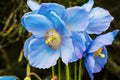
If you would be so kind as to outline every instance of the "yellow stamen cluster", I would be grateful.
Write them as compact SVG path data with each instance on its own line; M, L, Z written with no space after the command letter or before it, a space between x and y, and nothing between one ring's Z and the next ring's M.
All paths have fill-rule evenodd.
M101 58L105 58L105 55L100 52L102 52L102 48L99 48L98 50L94 52L94 56L96 57L100 56Z
M61 36L53 29L51 29L47 31L45 37L45 41L46 39L45 43L51 47L53 49L58 49L60 47L61 43Z

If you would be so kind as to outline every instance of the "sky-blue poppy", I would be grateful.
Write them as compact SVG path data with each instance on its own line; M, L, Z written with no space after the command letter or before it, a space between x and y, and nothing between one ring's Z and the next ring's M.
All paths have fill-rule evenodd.
M105 46L110 45L111 45L113 41L117 34L118 34L119 30L115 30L113 31L108 33L98 36L93 40L91 38L88 34L86 34L86 38L88 39L86 42L87 49L84 55L85 59L84 63L87 70L91 79L92 80L94 79L93 74L94 73L100 72L103 67L104 69L104 66L107 62L108 55L107 50Z
M26 40L24 47L24 53L25 57L29 60L30 65L39 68L50 68L50 67L55 65L59 57L60 58L61 58L64 63L67 64L68 64L69 60L71 59L72 55L74 49L73 48L72 40L69 36L71 35L70 31L68 31L63 20L57 15L60 15L59 12L57 13L59 5L55 3L48 4L48 3L41 5L38 6L38 4L37 3L30 0L28 0L29 7L31 8L32 12L29 12L25 14L22 18L22 24L28 31L32 33L32 36ZM51 8L46 8L46 14L43 14L42 13L42 6L46 6L44 5L55 6ZM35 5L32 4L37 4L37 9L36 7L35 9ZM48 12L48 17L47 15L47 10ZM39 6L41 8L38 8ZM38 11L41 10L40 12ZM44 10L43 12L44 13ZM56 41L58 42L55 42Z

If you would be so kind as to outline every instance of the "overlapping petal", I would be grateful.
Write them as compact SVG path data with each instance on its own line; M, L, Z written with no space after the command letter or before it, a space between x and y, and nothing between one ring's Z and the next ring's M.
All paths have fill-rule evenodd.
M119 30L115 30L112 32L110 32L106 34L102 35L99 36L95 38L93 42L92 42L88 51L88 53L90 53L94 52L100 48L107 45L111 45L116 35L118 34Z
M72 42L72 39L68 38L63 38L62 41L60 49L61 47L61 56L62 60L65 64L69 64L68 63L72 57L73 52L74 50Z
M43 37L45 35L46 31L52 28L53 28L53 23L52 25L51 21L48 20L45 16L37 14L28 14L30 15L26 15L22 17L22 22L24 25L23 26L30 32L34 35L38 37Z
M41 7L40 6L37 2L35 2L32 0L27 0L27 4L32 11L36 11L37 10Z
M87 70L91 79L92 80L94 79L93 74L94 67L95 63L94 55L92 54L88 55L90 56L86 56L84 63Z
M58 16L62 17L63 13L65 9L65 7L59 4L55 3L42 3L40 9L39 8L38 14L42 14L48 17L49 17L49 13L52 11L56 13Z
M75 7L67 8L65 11L63 18L63 19L66 23L69 28L70 26L70 30L73 31L82 31L88 26L89 20L88 12L83 8L81 7L76 7L78 6Z
M93 0L89 0L89 1L81 6L84 8L89 12L90 12L93 6L94 2Z
M97 8L93 8L90 13L90 17L89 22L90 20L88 27L86 28L86 32L90 34L99 34L105 31L109 28L110 24L113 19L113 18L108 11L102 8L96 7Z
M71 35L70 31L67 30L65 23L55 12L51 11L50 14L50 18L54 25L54 27L58 33L62 35L62 36L66 36L67 34L67 36Z
M74 50L75 54L79 60L80 59L81 59L85 50L86 50L85 43L86 39L85 41L85 37L83 33L82 32L80 33L72 33L72 42L74 46Z

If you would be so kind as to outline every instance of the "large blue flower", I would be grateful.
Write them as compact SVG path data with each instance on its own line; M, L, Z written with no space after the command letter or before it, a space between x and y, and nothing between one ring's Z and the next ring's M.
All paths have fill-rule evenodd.
M61 18L65 23L65 25L70 32L72 32L72 37L71 35L73 46L74 44L74 52L72 57L70 61L72 62L77 60L81 58L82 58L83 54L83 53L85 50L85 46L84 42L85 44L84 40L85 42L84 34L81 32L85 30L88 25L89 21L89 18L88 13L84 8L80 7L77 6L65 9L64 6L54 3L42 3L39 7L39 9L37 7L38 7L37 5L38 5L37 3L30 0L27 1L27 2L32 11L38 14L44 15L45 16L50 20L55 23L56 23L56 19L52 17L51 16L50 12L54 14L53 15L59 16L59 18ZM34 9L33 4L37 4L36 5L37 6L36 8L37 9ZM55 24L54 26L59 26L59 24ZM75 54L77 55L74 55Z
M16 80L18 79L12 76L2 76L1 75L0 80Z
M61 12L64 7L63 7L60 5L53 3L44 3L40 5L30 0L28 0L28 4L32 11L33 12L26 13L22 18L22 24L27 30L33 34L30 38L27 39L24 46L24 50L25 56L29 61L32 66L39 68L48 68L55 65L59 57L63 59L62 60L65 64L69 64L68 63L72 56L73 51L73 47L71 38L68 37L72 34L67 30L67 29L64 22L61 20L60 15L63 15L59 12ZM57 9L60 7L62 8L62 9Z
M104 65L106 64L108 56L107 53L106 47L104 46L111 45L116 35L118 34L119 30L114 30L113 32L109 32L109 33L101 35L97 37L96 37L93 41L87 33L86 36L87 39L86 44L87 48L88 47L85 54L84 55L85 59L84 63L87 70L91 79L92 80L94 79L93 74L94 73L100 72L103 67L104 69Z

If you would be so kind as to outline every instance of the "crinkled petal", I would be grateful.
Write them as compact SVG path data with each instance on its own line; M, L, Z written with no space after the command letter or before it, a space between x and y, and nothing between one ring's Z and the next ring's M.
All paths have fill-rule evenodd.
M89 13L92 8L94 3L94 1L93 0L89 0L89 1L81 6L84 8L85 8Z
M62 35L63 36L67 35L67 36L71 35L70 31L67 30L65 23L55 12L50 12L50 18L54 25L54 27L58 33Z
M92 80L94 79L93 72L94 66L95 64L94 55L89 55L85 57L85 62L84 63L87 70L91 79Z
M69 64L68 63L72 57L72 54L74 50L72 42L73 41L69 38L62 38L62 43L60 49L61 47L61 56L62 60L65 64Z
M93 8L90 13L90 21L88 27L86 28L86 32L90 34L99 34L105 31L109 28L110 24L113 19L113 18L108 11L102 8L96 7L97 8Z
M48 20L45 16L37 14L29 14L31 15L26 15L22 17L22 22L24 25L23 26L30 32L34 35L38 37L41 37L45 35L46 31L47 31L51 28L53 28L53 26L51 22L51 21Z
M49 17L49 12L53 11L54 12L59 16L61 17L65 9L65 7L59 4L55 3L42 3L40 8L38 12L40 14L42 14L48 17Z
M81 31L86 30L84 29L88 26L89 20L88 12L83 8L81 7L79 7L75 6L77 7L67 8L66 10L63 17L63 21L64 19L69 29L70 26L70 30L73 31Z
M104 66L107 62L108 54L107 56L107 51L105 47L103 47L103 49L101 53L105 55L105 58L102 58L99 56L95 58L95 64L93 73L96 73L101 71L102 69L103 67L104 69Z
M55 65L57 61L60 56L60 50L59 49L57 50L56 51L51 48L46 44L45 43L43 38L33 38L35 39L31 40L31 43L29 45L29 51L30 49L27 59L28 59L31 66L36 67L41 69L41 68L45 69L43 68L50 68L50 67Z
M111 45L116 35L118 34L119 30L115 30L113 31L103 35L101 35L95 38L93 42L91 44L89 48L88 53L90 53L94 52L100 48L107 45Z
M27 3L29 7L32 11L35 11L39 9L40 7L40 5L36 2L35 2L32 0L27 0Z
M32 36L26 40L24 44L24 56L27 57L28 55L29 50L28 47L30 43L30 41L35 37Z

